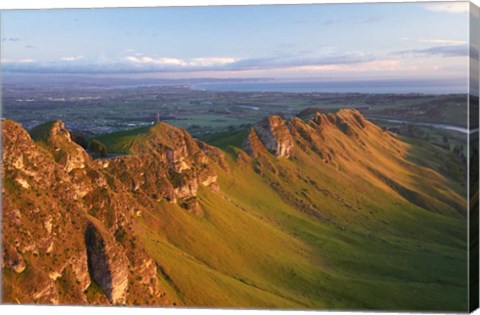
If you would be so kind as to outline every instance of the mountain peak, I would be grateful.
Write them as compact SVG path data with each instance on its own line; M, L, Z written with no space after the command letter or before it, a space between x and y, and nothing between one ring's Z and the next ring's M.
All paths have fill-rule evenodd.
M69 172L75 169L83 169L88 164L92 162L92 160L88 153L79 145L72 140L71 135L64 123L60 119L42 124L31 129L30 134L33 140L41 144L51 152L56 162L64 166L65 170Z
M297 117L291 119L287 121L276 115L268 116L251 129L249 135L242 145L243 149L252 156L257 157L268 151L279 158L289 158L295 155L295 144L304 141L310 142L309 146L313 145L313 137L317 139L322 138L321 134L322 130L329 129L339 130L349 137L358 138L360 131L366 128L369 123L361 113L355 109L342 109L335 113L326 113L316 112L311 118L305 121ZM297 133L302 140L295 138ZM311 136L314 132L318 136Z
M338 118L339 117L345 122L351 125L354 125L358 127L358 128L365 129L368 123L368 121L361 113L361 112L355 109L341 109L343 110L339 110L336 114Z
M65 137L70 140L70 134L63 121L59 120L53 120L55 121L50 121L36 126L31 129L30 133L32 137L35 141L39 142L39 141L47 143L54 139L51 138L60 137Z
M142 191L157 201L164 200L176 203L187 210L201 216L203 212L196 198L199 188L203 186L214 190L218 189L216 172L212 164L216 163L224 169L224 156L219 150L196 140L185 130L165 123L159 122L144 132L137 134L128 149L131 156L112 159L105 167L110 173L119 174L124 185L134 191ZM119 141L123 141L120 137Z

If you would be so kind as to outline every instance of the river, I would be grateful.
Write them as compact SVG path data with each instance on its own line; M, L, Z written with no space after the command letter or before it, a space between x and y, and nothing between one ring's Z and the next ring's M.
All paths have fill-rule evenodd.
M413 121L399 120L382 118L372 117L367 117L368 119L373 120L382 121L401 124L403 123L408 124L423 126L431 127L441 129L456 131L465 134L473 134L479 131L479 129L471 129L470 131L466 128L461 127L453 125L445 124L434 123L420 122Z

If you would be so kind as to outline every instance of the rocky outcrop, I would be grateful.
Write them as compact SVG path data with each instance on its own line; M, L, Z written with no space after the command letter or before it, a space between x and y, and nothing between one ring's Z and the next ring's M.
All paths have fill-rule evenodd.
M13 247L9 244L4 244L5 250L4 263L11 268L14 272L18 273L22 273L26 268L26 264L25 261L22 256L18 253L16 249L12 248Z
M114 304L121 304L125 303L126 297L126 292L128 285L128 262L120 247L118 247L113 239L109 239L108 233L102 233L101 228L90 222L87 226L85 233L85 241L87 252L89 272L92 278L103 290L106 294L109 300Z
M130 266L148 261L149 257L144 249L135 242L136 213L145 212L144 207L154 205L154 201L144 194L138 195L131 188L132 183L127 189L120 178L106 172L107 167L100 161L93 161L81 147L71 140L70 135L61 122L45 124L34 129L31 136L18 124L4 119L2 125L3 137L2 168L3 226L2 241L5 246L3 252L4 283L4 302L17 302L49 304L78 304L95 303L132 304L134 300L129 295L150 297L143 301L143 305L163 305L168 304L153 267L136 270ZM148 165L139 161L138 169L134 170L136 178L149 171ZM141 284L137 278L148 279L149 285ZM99 283L101 292L91 288ZM157 186L158 191L163 191L164 186ZM130 269L136 271L135 275L129 274Z
M31 132L33 139L39 142L43 142L52 153L57 163L61 164L67 173L68 173L75 169L81 169L85 168L87 164L91 162L91 158L82 147L73 142L71 138L71 135L62 121L55 121L35 127Z
M263 143L266 148L273 154L280 158L284 157L287 158L291 157L293 154L293 139L286 125L285 120L278 116L270 116L254 127L255 130L258 136Z
M136 156L132 157L122 157L114 159L104 167L107 172L115 174L126 186L135 191L141 190L148 195L158 201L165 200L177 203L188 211L201 215L202 211L196 199L199 186L209 187L214 191L218 190L217 177L213 164L217 163L222 169L227 169L222 152L204 143L195 140L185 130L159 122L145 134L138 137L130 150Z
M36 297L29 302L40 303L87 303L92 299L98 303L129 304L142 300L145 305L169 303L160 285L155 264L136 240L135 227L140 216L154 208L163 200L177 204L192 213L202 216L203 212L197 200L198 187L205 187L218 192L216 166L225 171L229 171L222 152L202 142L194 140L186 131L166 124L158 124L136 139L131 149L131 155L102 160L93 160L82 146L73 141L69 132L61 121L46 123L32 129L30 135L18 124L6 119L3 123L4 145L2 166L5 223L3 241L11 246L4 250L4 267L16 274L27 273L31 264L35 271L30 282L20 283L21 292L6 284L6 300L12 300ZM98 298L100 293L88 293L97 283L107 299ZM69 285L68 293L61 288Z
M294 151L293 139L284 120L278 116L270 116L255 126L251 129L248 137L244 142L242 146L251 156L258 156L262 150L261 148L264 147L278 158L288 158L292 156Z
M358 141L360 133L365 132L369 125L369 122L357 110L350 109L326 114L318 112L313 114L311 118L305 121L299 118L295 117L287 121L278 116L270 116L252 128L248 136L243 142L242 147L249 155L256 158L263 156L268 152L279 158L289 158L294 156L296 148L306 152L313 151L320 155L326 163L334 163L333 158L336 147L331 145L338 142L335 136L336 133L341 132L353 141ZM378 131L381 129L373 125L372 128Z
M81 251L77 257L74 257L69 261L70 267L74 275L75 281L79 286L79 289L83 292L88 289L91 284L91 278L88 270L88 266L87 251Z
M132 192L142 192L151 198L158 201L165 200L172 202L176 200L173 186L168 177L168 173L162 167L160 161L152 158L133 156L125 156L123 157L115 158L109 161L99 161L102 163L102 167L107 173L114 174L118 178L125 189Z
M200 149L210 160L212 162L218 165L222 169L226 172L229 172L229 168L225 161L225 157L223 153L220 149L216 148L201 141L196 141L197 144Z
M83 243L76 240L77 229L84 223L84 210L75 200L75 193L72 188L70 178L63 166L59 164L47 149L45 142L38 146L21 126L13 122L4 120L2 124L3 136L3 160L2 171L3 185L2 189L4 222L3 220L3 244L9 244L9 249L4 249L4 258L8 263L5 269L29 275L19 279L14 288L9 287L9 283L4 283L5 292L19 292L30 298L29 302L40 303L60 303L61 299L57 285L64 278L66 270L75 266L75 272L71 279L72 293L81 295L83 290L90 285ZM82 298L78 298L76 303L82 303Z

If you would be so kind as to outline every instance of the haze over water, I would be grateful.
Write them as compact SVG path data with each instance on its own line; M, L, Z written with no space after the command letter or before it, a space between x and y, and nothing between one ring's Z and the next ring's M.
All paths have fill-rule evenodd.
M340 82L229 82L199 83L192 86L193 88L203 90L250 92L277 92L300 93L373 93L377 94L390 93L400 94L407 93L436 94L448 94L467 93L467 85L458 82L418 81L387 81L345 82Z

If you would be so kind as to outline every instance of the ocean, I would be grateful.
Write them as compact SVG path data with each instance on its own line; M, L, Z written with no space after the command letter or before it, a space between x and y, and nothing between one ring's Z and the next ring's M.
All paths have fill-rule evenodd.
M468 93L468 85L456 82L432 81L380 81L320 82L296 82L226 82L204 83L194 83L191 88L202 90L226 91L251 92L277 92L300 93L351 93L396 94L416 93L427 94L453 94L460 93L464 94Z

